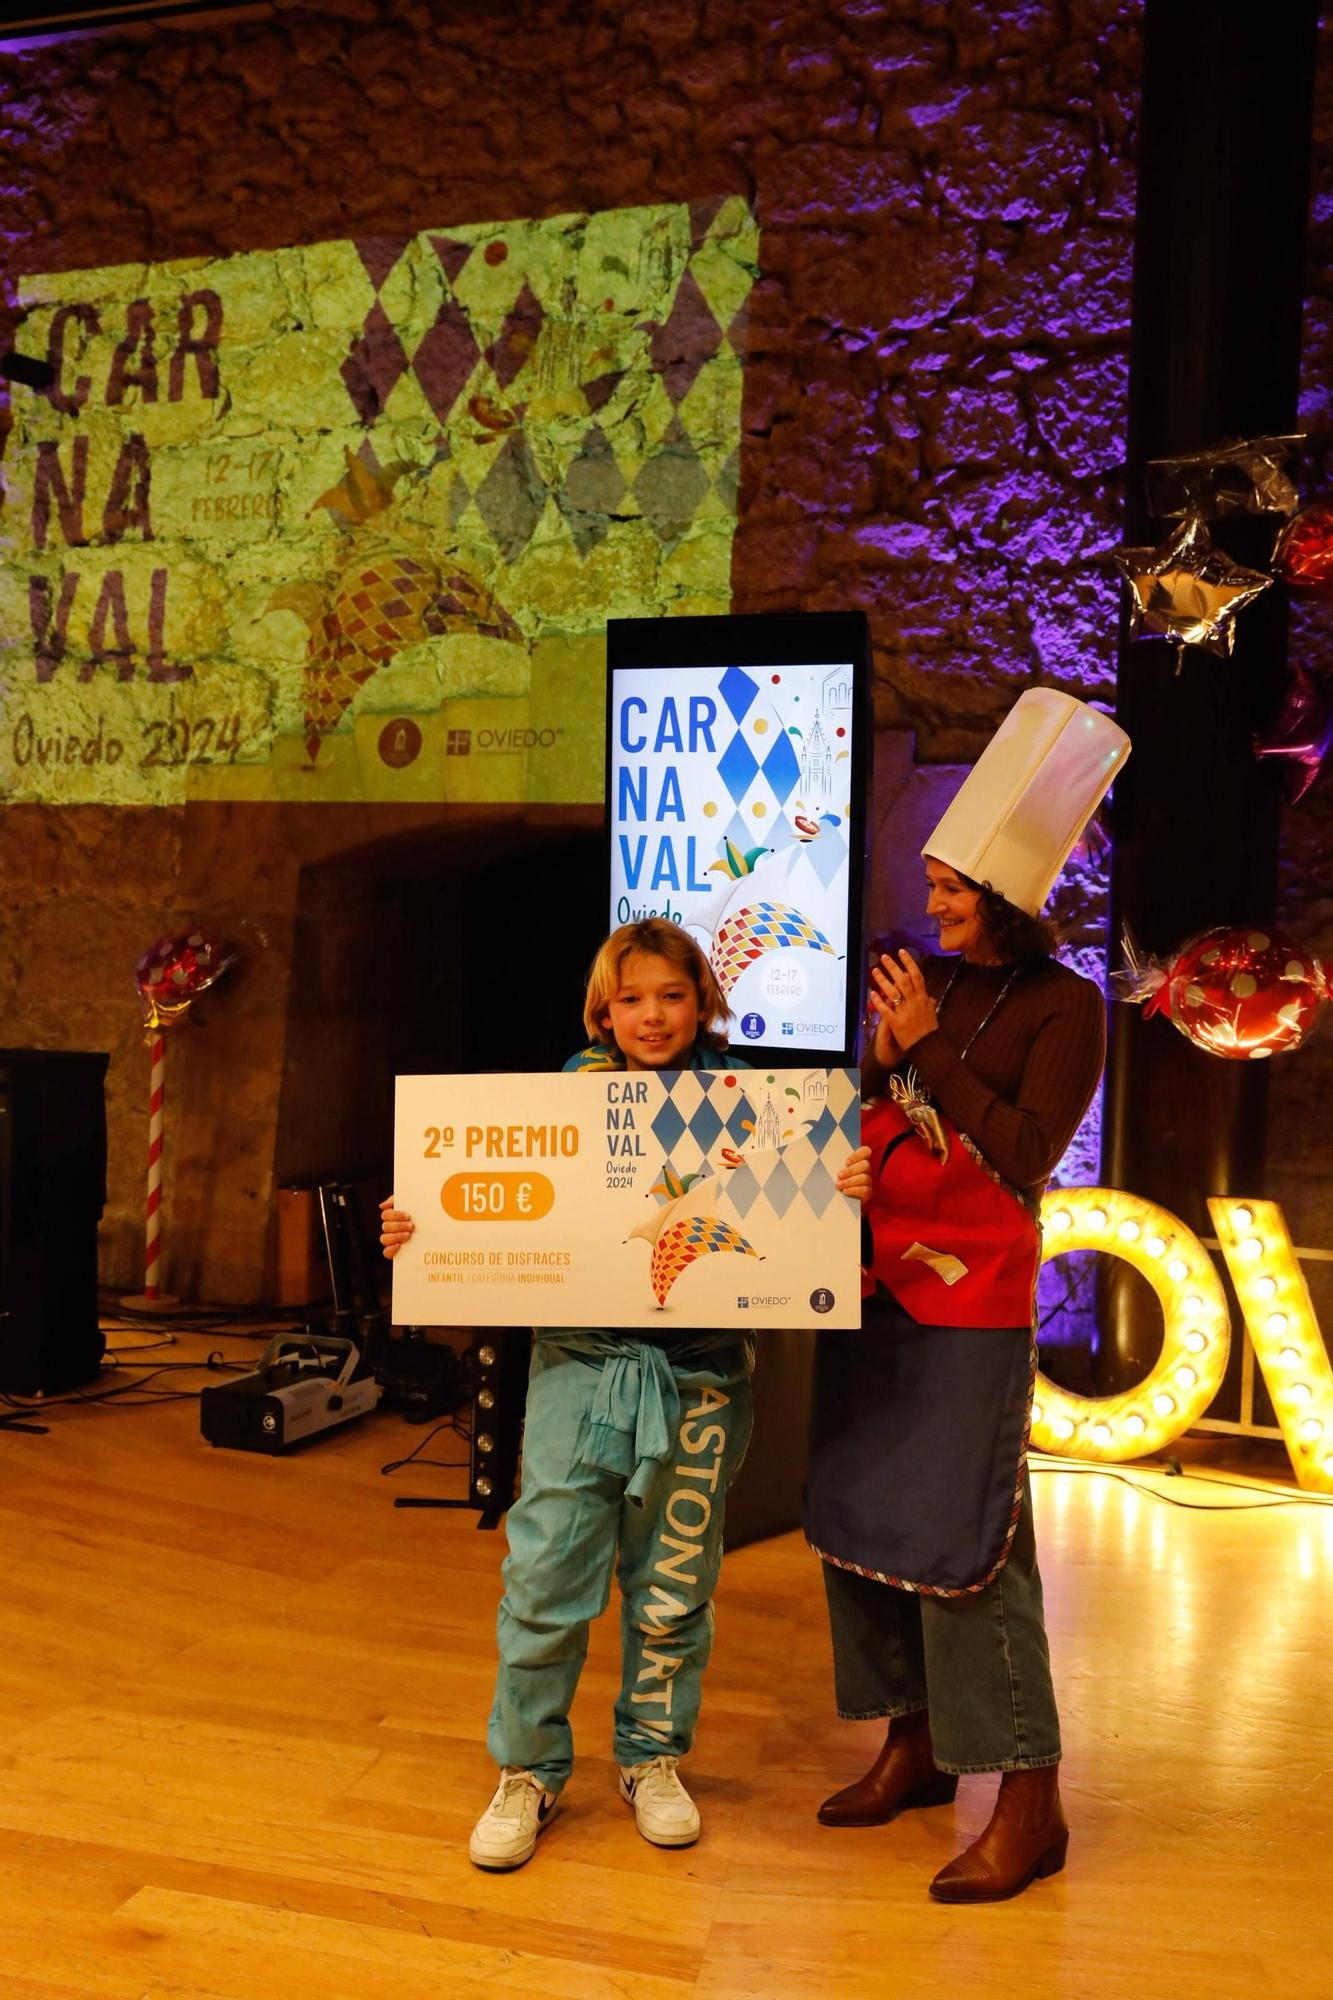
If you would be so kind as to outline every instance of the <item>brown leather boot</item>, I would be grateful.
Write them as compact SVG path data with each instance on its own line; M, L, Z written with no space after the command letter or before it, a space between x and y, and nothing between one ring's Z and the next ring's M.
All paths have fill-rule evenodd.
M859 1780L825 1800L816 1814L821 1824L838 1827L867 1827L885 1824L905 1809L948 1804L956 1795L958 1776L939 1771L934 1764L928 1713L924 1709L892 1719L883 1746L870 1770Z
M1055 1875L1065 1866L1069 1832L1059 1796L1058 1765L1004 1772L991 1821L978 1839L939 1873L929 1887L932 1896L944 1902L985 1902L1007 1899L1020 1893L1034 1878Z

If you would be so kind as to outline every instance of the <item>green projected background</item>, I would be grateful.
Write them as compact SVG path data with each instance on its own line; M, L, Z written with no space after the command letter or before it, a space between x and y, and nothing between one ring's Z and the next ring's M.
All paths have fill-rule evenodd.
M757 226L741 198L726 200L467 227L198 261L70 273L24 281L22 350L51 360L57 380L44 394L15 387L0 552L0 795L15 801L165 803L187 798L601 801L605 618L727 610L738 480L744 324L757 266Z

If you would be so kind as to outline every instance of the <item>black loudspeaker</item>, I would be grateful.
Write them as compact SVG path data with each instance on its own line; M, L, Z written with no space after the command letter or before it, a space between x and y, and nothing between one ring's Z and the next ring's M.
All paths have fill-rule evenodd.
M98 1372L106 1346L97 1319L97 1226L106 1200L105 1054L0 1049L0 1390L15 1394L57 1393L91 1380Z
M514 1499L520 1456L531 1342L530 1329L480 1329L469 1356L473 1395L473 1414L470 1453L469 1502L480 1510L479 1528L493 1528Z

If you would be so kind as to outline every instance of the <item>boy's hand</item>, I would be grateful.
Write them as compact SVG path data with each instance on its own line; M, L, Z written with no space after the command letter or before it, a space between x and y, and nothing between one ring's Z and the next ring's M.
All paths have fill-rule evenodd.
M836 1185L839 1191L864 1205L869 1201L872 1192L871 1151L870 1146L862 1146L850 1154L845 1164L836 1177Z
M381 1223L381 1244L386 1257L393 1258L414 1233L415 1225L411 1215L394 1207L394 1198L392 1194L380 1203Z

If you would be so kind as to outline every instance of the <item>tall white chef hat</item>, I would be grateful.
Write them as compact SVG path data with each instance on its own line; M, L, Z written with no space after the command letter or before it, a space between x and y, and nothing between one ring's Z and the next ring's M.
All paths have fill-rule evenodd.
M1073 697L1048 687L1024 691L974 766L921 852L990 887L1020 909L1037 916L1073 845L1130 752L1130 739L1112 719Z

